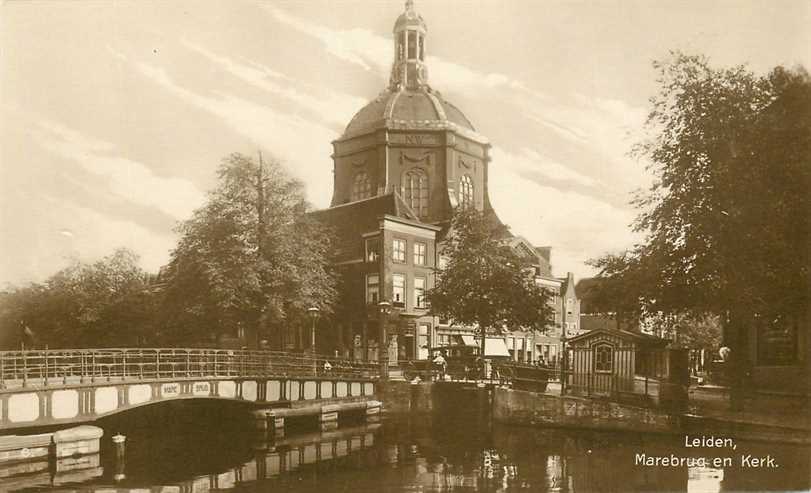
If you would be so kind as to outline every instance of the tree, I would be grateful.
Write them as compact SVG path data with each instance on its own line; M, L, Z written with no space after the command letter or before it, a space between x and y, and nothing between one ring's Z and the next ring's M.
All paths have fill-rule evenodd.
M636 147L635 154L648 160L656 180L652 187L638 196L634 202L640 212L633 227L646 235L645 240L623 256L627 267L615 270L610 262L596 262L603 270L602 276L621 281L627 268L643 274L632 278L639 282L628 290L638 293L640 302L649 313L718 314L725 326L725 343L735 347L739 354L746 354L744 332L757 318L772 320L782 316L802 316L808 309L809 182L811 173L811 82L803 69L792 71L779 67L766 76L757 76L742 66L725 69L711 68L706 58L675 53L670 61L654 63L659 75L660 92L652 100L652 109L645 124L650 136Z
M23 330L27 332L28 346L75 347L123 346L136 344L152 332L155 296L149 289L150 276L138 266L139 257L129 249L118 249L112 254L92 264L75 261L40 284L34 284L5 293L0 311L0 323L3 327L6 345L19 347Z
M448 258L447 266L437 271L435 286L425 294L433 314L465 325L478 327L481 338L481 355L485 354L486 333L501 333L505 327L520 327L544 331L552 320L553 310L550 305L548 292L538 285L528 271L531 267L523 257L502 241L504 231L495 230L485 214L470 208L459 208L452 219L449 233L442 250L442 255Z
M278 161L256 162L246 156L234 154L224 159L218 171L218 186L209 193L207 204L195 211L192 218L179 225L180 241L173 253L166 274L166 299L162 310L168 331L167 338L174 341L203 340L212 341L241 327L260 340L274 334L280 337L289 325L303 322L308 307L315 306L324 314L331 313L336 294L336 281L328 262L331 234L305 215L308 208L300 182L287 176Z

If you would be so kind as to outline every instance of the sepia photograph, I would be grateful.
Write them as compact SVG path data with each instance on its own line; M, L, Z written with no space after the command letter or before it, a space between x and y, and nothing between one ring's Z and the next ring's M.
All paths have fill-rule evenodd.
M811 492L811 0L5 0L0 2L0 492L144 493L251 492L331 493L458 492Z

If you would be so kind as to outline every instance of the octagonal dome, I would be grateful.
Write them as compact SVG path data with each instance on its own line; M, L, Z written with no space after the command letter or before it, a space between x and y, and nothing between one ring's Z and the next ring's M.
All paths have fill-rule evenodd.
M447 101L437 92L427 87L423 87L415 90L399 89L387 89L356 113L347 126L342 139L349 138L382 129L405 130L452 130L480 141L484 140L477 132L466 116L455 106Z

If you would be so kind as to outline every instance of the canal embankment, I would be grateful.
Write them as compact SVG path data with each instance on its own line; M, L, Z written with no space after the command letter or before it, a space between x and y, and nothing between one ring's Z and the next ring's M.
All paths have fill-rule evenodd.
M378 383L377 397L382 403L382 413L390 414L416 413L438 411L462 405L473 408L485 406L493 421L514 425L616 431L626 431L671 434L715 434L751 440L803 444L811 444L811 415L794 412L781 420L779 411L786 408L783 404L778 408L750 406L748 411L734 412L700 408L689 411L675 411L655 406L637 406L597 397L584 397L525 391L498 386L487 387L487 398L466 399L476 386L460 387L459 383L441 382L423 382L387 381Z
M811 444L811 431L806 420L784 420L782 424L777 424L768 416L760 416L756 413L730 413L709 416L685 412L669 412L663 409L648 407L641 407L609 401L604 399L534 393L496 386L493 390L492 405L492 418L500 423L531 426L547 426L616 431L627 431L674 434L712 434L750 440L805 444Z

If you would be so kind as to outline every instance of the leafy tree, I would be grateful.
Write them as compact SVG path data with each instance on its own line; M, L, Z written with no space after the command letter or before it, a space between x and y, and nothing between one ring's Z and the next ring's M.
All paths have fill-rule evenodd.
M642 314L641 321L641 327L644 331L669 340L676 341L681 345L693 349L714 349L721 346L721 326L719 317L711 314L695 314L688 312L683 312L672 314L660 313L653 314Z
M450 230L441 254L448 259L447 266L437 271L435 286L425 294L433 314L469 326L477 326L482 336L488 333L501 333L505 327L523 327L529 329L545 330L552 321L553 312L547 291L536 283L532 274L528 273L531 268L526 258L519 255L503 241L505 231L495 229L485 214L470 208L459 208L452 219ZM481 337L481 354L485 354L486 337Z
M743 331L758 318L773 319L783 314L798 316L808 311L809 182L811 173L811 82L804 69L790 71L778 66L767 76L757 76L743 67L717 69L710 66L706 58L675 53L670 61L656 63L661 91L653 99L646 126L650 136L635 149L636 154L647 159L656 178L654 185L634 201L640 212L634 227L647 235L644 242L625 254L622 269L605 260L595 262L603 271L602 276L621 282L629 269L642 274L630 278L639 282L627 286L649 313L719 314L726 327L725 340L745 355Z
M331 313L336 294L335 277L329 267L328 256L331 234L304 214L308 208L301 183L288 177L278 162L256 162L245 156L234 153L223 161L218 171L219 185L209 193L208 202L177 228L181 238L166 272L166 297L162 311L168 328L165 337L171 341L206 340L212 341L241 327L259 339L269 337L271 332L280 336L289 325L303 322L308 307L316 306L325 314Z
M138 255L126 249L118 249L111 255L91 264L76 261L44 282L13 290L3 295L0 316L6 345L19 347L23 331L28 330L27 345L57 347L91 347L139 344L152 333L154 294L149 290L150 276L138 266Z

